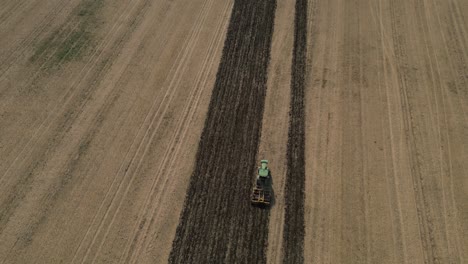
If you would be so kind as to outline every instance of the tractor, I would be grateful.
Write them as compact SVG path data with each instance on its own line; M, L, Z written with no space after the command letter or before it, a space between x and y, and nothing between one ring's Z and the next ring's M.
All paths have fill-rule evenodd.
M272 184L270 171L268 167L268 160L261 160L261 165L258 169L257 177L256 178L255 185L253 189L251 200L251 204L257 206L265 207L270 205L271 199L271 186Z

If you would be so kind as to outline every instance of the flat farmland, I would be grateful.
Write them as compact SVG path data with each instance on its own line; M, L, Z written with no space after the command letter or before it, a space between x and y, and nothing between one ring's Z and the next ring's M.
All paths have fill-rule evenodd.
M7 0L0 2L0 263L464 263L468 262L468 5L464 0L258 0L192 0L121 0L19 1ZM274 199L271 208L263 209L250 206L250 194L260 159L268 159L273 179Z
M463 263L467 261L468 169L466 165L468 146L466 114L468 103L467 53L468 5L463 1L308 1L308 60L306 100L306 133L305 224L304 257L306 263Z
M72 263L163 262L169 254L183 203L223 46L233 1L217 1L137 1L130 1L31 1L6 1L1 3L1 43L0 112L1 179L0 212L0 255L2 263Z

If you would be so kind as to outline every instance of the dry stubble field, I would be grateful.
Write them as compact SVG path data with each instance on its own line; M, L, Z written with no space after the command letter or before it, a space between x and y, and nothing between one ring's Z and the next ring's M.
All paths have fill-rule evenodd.
M8 0L0 2L0 263L166 263L234 262L375 263L465 263L468 259L468 2L461 0L302 0L218 1L212 0L174 1L124 0L18 1ZM270 210L251 209L248 198L257 162L264 157L271 161L275 202Z

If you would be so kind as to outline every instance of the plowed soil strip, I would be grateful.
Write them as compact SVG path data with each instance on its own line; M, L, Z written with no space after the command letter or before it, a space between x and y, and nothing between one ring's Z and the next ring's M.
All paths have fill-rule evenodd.
M269 211L251 207L250 202L250 195L256 168L256 156L260 135L266 90L267 74L276 5L276 0L253 1L247 0L237 0L234 4L229 27L204 129L200 140L196 163L187 194L185 203L169 259L169 263L266 263L266 247L268 235L268 227Z
M303 263L304 227L304 199L305 177L305 159L304 155L305 135L304 91L306 70L307 34L307 0L296 0L295 28L293 57L293 61L291 75L291 98L290 123L288 137L287 160L287 175L285 187L285 218L283 247L284 253L284 263Z

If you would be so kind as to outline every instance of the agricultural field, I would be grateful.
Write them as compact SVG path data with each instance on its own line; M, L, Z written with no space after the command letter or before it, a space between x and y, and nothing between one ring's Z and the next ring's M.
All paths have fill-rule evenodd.
M48 0L7 0L0 2L0 263L468 263L468 1L458 0L193 0ZM250 197L260 159L269 159L275 197L270 208L251 207Z

